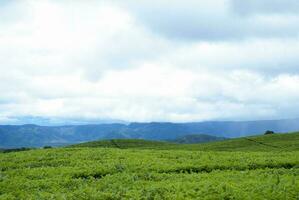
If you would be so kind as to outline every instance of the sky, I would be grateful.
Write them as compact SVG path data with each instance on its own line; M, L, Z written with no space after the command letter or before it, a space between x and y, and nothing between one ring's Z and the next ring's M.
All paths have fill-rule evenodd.
M143 122L158 121L187 122L217 120L248 120L294 118L299 116L299 0L293 0L150 0L137 1L131 0L75 0L0 0L0 124L14 124L17 120L29 117L34 119L39 117L64 120L70 119L83 120L117 120Z

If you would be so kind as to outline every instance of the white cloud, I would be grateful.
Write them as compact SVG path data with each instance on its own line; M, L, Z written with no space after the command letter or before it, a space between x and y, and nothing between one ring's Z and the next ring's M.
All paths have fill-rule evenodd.
M70 3L69 1L28 1L10 3L1 8L0 21L0 122L10 122L14 116L34 116L94 119L118 119L130 121L192 121L226 119L262 119L295 117L299 115L298 103L299 79L298 60L299 44L297 28L292 26L299 20L296 14L277 14L269 12L243 16L239 19L230 9L230 1L217 0L206 3L191 0L185 4L175 1L169 8L169 1L161 1L150 4L146 1L136 6L132 2L108 1L78 1ZM229 37L220 37L216 40L210 40L208 36L200 39L189 40L187 35L181 35L186 41L165 35L147 22L148 14L144 8L160 11L150 17L164 16L168 19L166 10L180 11L171 13L173 30L189 31L185 28L197 26L197 18L188 22L193 15L193 9L199 10L209 28L217 24L234 28L238 33L224 30ZM244 33L239 21L258 25L244 29L251 31L251 37ZM213 30L207 28L205 35L214 34ZM236 26L231 19L239 20ZM218 15L213 17L216 8ZM263 24L268 30L261 29ZM217 4L225 6L215 8ZM241 32L243 39L239 41ZM180 6L188 9L184 11Z
M143 23L153 31L160 34L164 37L175 39L182 41L200 41L245 40L249 38L280 38L297 37L299 29L297 25L299 21L298 14L298 2L295 0L269 0L264 1L252 0L248 1L236 0L213 0L205 1L187 0L189 1L169 0L144 0L143 3L137 4L132 1L126 1L124 3L137 19Z
M242 15L251 15L264 13L268 14L269 13L292 14L293 13L297 14L298 12L299 6L299 2L296 0L262 0L264 1L256 0L245 1L241 0L232 0L232 6L235 11Z

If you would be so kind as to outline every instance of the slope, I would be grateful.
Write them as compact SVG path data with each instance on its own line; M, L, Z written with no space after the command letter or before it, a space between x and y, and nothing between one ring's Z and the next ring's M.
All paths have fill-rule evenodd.
M154 149L177 150L185 150L208 151L292 151L299 150L299 132L294 133L287 133L281 134L265 135L246 137L239 138L213 142L196 144L179 144L164 142L143 140L133 139L126 139L106 140L90 142L73 145L68 147L95 147L116 148L127 149L131 148L146 149Z
M229 138L222 137L218 137L205 134L193 134L191 135L186 135L178 138L174 140L171 140L169 141L181 144L189 144L204 143L216 141L220 141L228 139Z
M176 144L165 142L158 141L154 141L138 139L113 139L109 140L105 140L95 141L77 144L69 146L70 147L95 147L112 148L127 149L132 148L151 149L155 149L166 148L171 146L176 145Z
M267 135L257 136L245 137L227 140L208 143L203 144L185 145L180 148L189 149L209 151L290 151L299 150L299 132L294 132L296 133L279 134Z

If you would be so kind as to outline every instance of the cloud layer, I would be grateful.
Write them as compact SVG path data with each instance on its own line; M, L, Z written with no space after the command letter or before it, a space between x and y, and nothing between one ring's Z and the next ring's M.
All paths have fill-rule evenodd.
M4 1L0 3L0 123L14 123L15 117L40 116L52 118L101 119L116 119L128 121L181 121L266 119L298 117L299 113L299 27L299 6L296 0L279 0L271 1L271 6L264 1L219 0L203 1L190 0L186 1L144 1L138 5L132 1L62 1L50 0L40 1L27 0L23 1Z

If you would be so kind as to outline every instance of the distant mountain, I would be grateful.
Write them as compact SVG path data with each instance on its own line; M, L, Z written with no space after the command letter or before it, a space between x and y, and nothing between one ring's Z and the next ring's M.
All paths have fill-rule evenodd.
M181 144L190 144L203 143L215 141L221 141L226 139L228 138L222 137L213 136L209 135L203 134L200 134L196 135L188 135L182 136L174 140L171 140L169 141Z
M155 140L172 140L186 135L197 134L208 134L214 136L231 138L252 135L262 134L267 130L271 130L277 132L289 132L299 130L299 119L292 119L290 120L249 121L239 122L216 122L180 123L161 123L157 122L147 123L139 123L123 124L119 123L111 124L87 125L50 126L24 125L4 125L0 126L0 148L29 147L38 147L47 145L56 146L103 139L128 138Z

